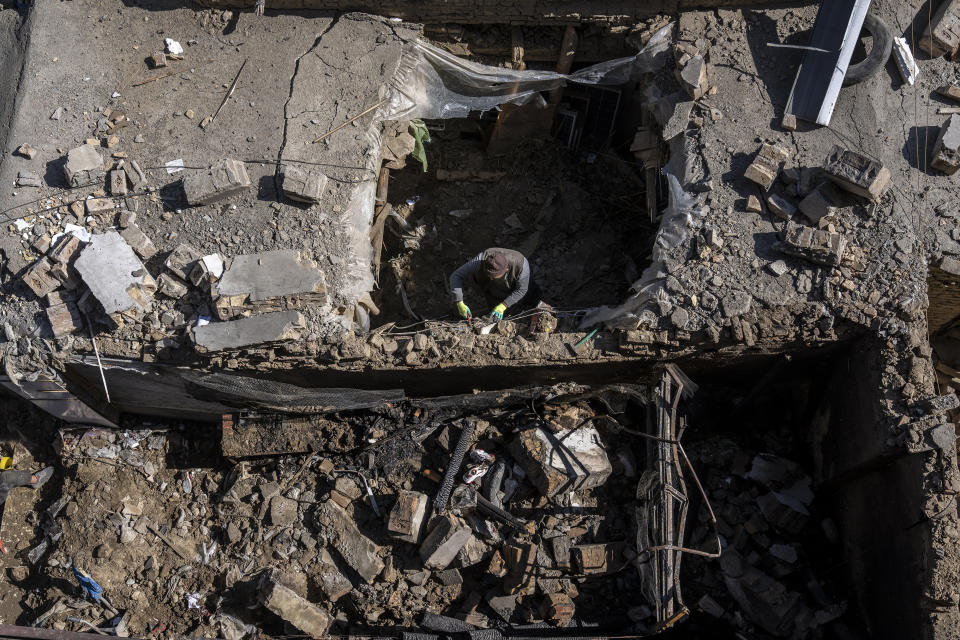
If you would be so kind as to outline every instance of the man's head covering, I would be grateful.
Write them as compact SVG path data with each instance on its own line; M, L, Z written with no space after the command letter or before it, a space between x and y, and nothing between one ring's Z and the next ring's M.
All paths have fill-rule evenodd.
M492 278L497 278L502 276L508 271L508 262L506 256L500 253L494 253L487 256L484 261L484 271L486 275Z

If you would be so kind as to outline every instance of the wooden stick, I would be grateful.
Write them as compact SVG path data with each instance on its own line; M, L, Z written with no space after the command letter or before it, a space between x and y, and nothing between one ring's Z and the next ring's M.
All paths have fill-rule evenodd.
M133 84L132 87L137 87L161 79L174 75L178 72L172 71L158 76L152 77L147 79Z
M248 60L248 58L243 61L243 62L221 103L211 118L211 122L215 119L231 96L233 95L241 74Z
M331 130L330 130L314 140L313 141L314 144L321 141L327 137L352 123L367 114L378 108L389 101L389 97L372 106L338 126Z

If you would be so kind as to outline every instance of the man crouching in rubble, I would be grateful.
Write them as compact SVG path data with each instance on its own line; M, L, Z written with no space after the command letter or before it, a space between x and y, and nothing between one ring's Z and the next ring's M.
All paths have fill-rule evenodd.
M496 320L501 320L507 308L515 306L521 309L532 308L540 302L540 291L531 276L529 261L518 251L500 248L489 248L474 257L455 271L450 278L450 286L453 299L462 318L471 319L473 314L464 301L463 288L466 282L482 292L487 300L487 304L493 306L490 315Z
M35 474L31 475L29 471L10 470L0 472L0 505L3 505L9 493L12 488L26 486L37 489L43 485L53 474L53 467L47 467Z

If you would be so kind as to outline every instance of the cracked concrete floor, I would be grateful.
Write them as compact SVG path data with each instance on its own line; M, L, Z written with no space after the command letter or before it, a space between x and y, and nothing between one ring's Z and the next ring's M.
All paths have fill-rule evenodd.
M4 210L9 218L34 213L45 204L42 199L63 193L62 160L64 152L92 137L104 139L98 128L104 109L123 110L132 124L116 132L119 140L115 147L99 149L106 158L119 151L146 167L153 195L137 197L138 223L160 251L147 265L157 269L168 251L187 241L205 253L218 251L227 256L280 248L304 249L323 266L335 307L350 304L336 294L357 276L349 270L366 264L351 259L349 232L356 226L342 214L357 183L375 183L375 173L358 166L357 158L376 154L366 132L367 120L324 145L309 145L310 140L365 108L364 101L378 94L377 82L367 91L363 73L371 69L380 80L386 70L387 57L354 52L370 64L350 63L351 87L312 65L309 71L320 75L301 86L294 80L302 57L329 48L318 40L335 22L331 15L307 12L257 17L254 13L196 9L172 1L140 2L78 0L67 3L39 3L32 8L32 54L25 67L20 95L0 169L0 184L5 185ZM192 167L203 168L224 156L244 160L255 188L238 198L206 207L187 209L174 183ZM324 203L313 207L296 206L277 197L277 161L281 156L326 163L314 168L330 176ZM0 246L14 275L29 265L37 255L29 250L30 239L8 231L0 235ZM151 69L145 59L164 48L164 38L173 38L184 46L183 60L169 62L167 68ZM234 93L211 124L203 129L201 121L216 111L243 62L247 61ZM43 188L15 188L16 175L29 170L45 178ZM30 295L15 299L23 318L43 312ZM39 221L52 230L77 219L51 212ZM32 161L11 154L23 142L40 151ZM114 224L113 214L93 221L93 230L102 231ZM164 164L180 158L186 171L169 175ZM296 127L285 127L288 107L296 114ZM72 199L86 197L91 189L70 191ZM9 284L12 293L24 293L14 277ZM350 42L350 23L337 42ZM320 80L341 87L331 95ZM333 104L316 96L337 95ZM63 115L56 121L50 116L60 108ZM295 140L293 155L283 149ZM330 309L316 309L317 319ZM311 55L309 60L320 62L322 55Z

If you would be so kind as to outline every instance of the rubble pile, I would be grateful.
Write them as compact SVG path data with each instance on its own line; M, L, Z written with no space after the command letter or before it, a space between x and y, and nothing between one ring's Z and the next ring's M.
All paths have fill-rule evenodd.
M650 441L632 435L647 399L643 387L591 388L566 385L492 399L455 396L340 413L336 421L342 433L313 453L287 457L250 448L229 467L218 454L219 440L251 418L235 413L221 433L194 424L123 430L64 429L59 432L57 449L67 474L58 501L43 518L40 541L27 550L23 572L52 579L35 597L45 625L78 630L69 583L77 566L98 582L113 608L128 612L127 625L133 635L163 628L176 633L202 634L237 628L237 639L254 630L278 634L284 625L313 637L395 626L446 635L519 625L630 627L641 633L654 630L651 608L643 604L636 565L645 555L636 545L631 508ZM695 444L690 452L715 508L725 551L719 564L691 557L683 573L695 620L717 617L732 625L754 625L778 636L816 629L843 614L843 605L830 602L809 574L813 502L810 479L797 464L773 455L754 454L716 437ZM110 613L86 606L81 617L102 626ZM708 535L709 524L701 520L689 537L693 547Z

